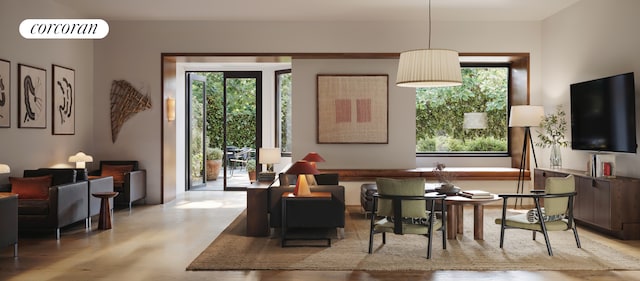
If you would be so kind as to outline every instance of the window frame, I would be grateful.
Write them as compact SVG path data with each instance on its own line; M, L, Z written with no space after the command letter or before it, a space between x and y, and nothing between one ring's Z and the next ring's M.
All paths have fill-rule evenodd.
M281 123L282 117L280 113L281 109L280 80L280 76L284 74L292 74L291 68L287 69L283 69L274 71L274 122L275 142L276 146L281 148L281 157L291 157L292 153L291 151L282 151L281 144L281 130L282 132ZM290 99L292 96L294 91L291 91ZM291 116L289 116L289 124L291 121ZM291 99L289 103L291 106Z

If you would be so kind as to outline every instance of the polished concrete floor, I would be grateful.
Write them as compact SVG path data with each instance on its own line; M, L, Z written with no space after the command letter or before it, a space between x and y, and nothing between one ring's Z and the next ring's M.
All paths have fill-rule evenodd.
M56 241L53 232L24 234L20 236L19 259L12 258L12 247L0 248L0 280L221 280L427 280L640 280L640 271L584 271L536 272L514 271L490 272L460 271L408 272L365 272L359 271L335 272L293 271L204 271L200 272L184 271L190 262L246 207L246 192L194 191L187 193L176 201L165 205L136 206L131 210L118 210L114 211L113 230L97 230L97 222L93 226L92 231L86 232L82 223L62 230L61 240ZM582 229L580 234L605 242L609 246L640 258L640 241L621 241L607 238Z

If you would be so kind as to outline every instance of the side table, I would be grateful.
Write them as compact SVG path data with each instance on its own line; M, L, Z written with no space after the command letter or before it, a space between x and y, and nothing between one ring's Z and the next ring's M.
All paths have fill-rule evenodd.
M474 209L474 240L483 240L484 205L501 199L503 199L492 193L492 198L477 199L473 199L462 196L447 196L445 200L447 207L447 239L456 239L456 234L463 234L463 205L473 205Z
M287 214L288 208L288 203L296 201L294 202L313 200L332 200L332 196L331 192L311 192L311 194L306 196L296 196L291 192L284 192L281 197L282 201L282 218L281 241L281 246L286 247L291 246L285 243L289 240L326 240L327 244L322 246L331 247L331 239L327 230L323 231L320 229L314 229L309 233L306 232L301 235L291 235L287 232L290 232ZM317 246L315 245L295 245L298 246ZM303 229L303 227L298 227Z
M103 230L112 228L111 215L109 203L109 198L113 198L119 194L118 192L97 192L92 194L92 196L97 197L101 199L101 207L99 215L99 223L98 228Z

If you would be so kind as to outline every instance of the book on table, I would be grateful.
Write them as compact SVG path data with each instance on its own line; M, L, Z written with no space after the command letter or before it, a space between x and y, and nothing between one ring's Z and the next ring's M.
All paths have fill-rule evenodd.
M486 191L480 190L465 190L460 193L460 194L465 197L467 197L473 199L484 199L493 198L493 195L490 193Z

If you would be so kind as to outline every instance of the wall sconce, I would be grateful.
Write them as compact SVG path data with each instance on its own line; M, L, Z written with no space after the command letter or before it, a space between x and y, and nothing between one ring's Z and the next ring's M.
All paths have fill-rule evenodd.
M167 121L170 122L175 121L176 114L175 105L175 98L171 97L167 97L166 102L166 113Z
M78 152L77 154L73 155L68 158L68 162L75 162L76 164L76 168L83 169L86 167L85 163L88 162L93 162L93 157L82 152Z
M4 164L0 164L0 174L10 173L10 167L8 165Z

